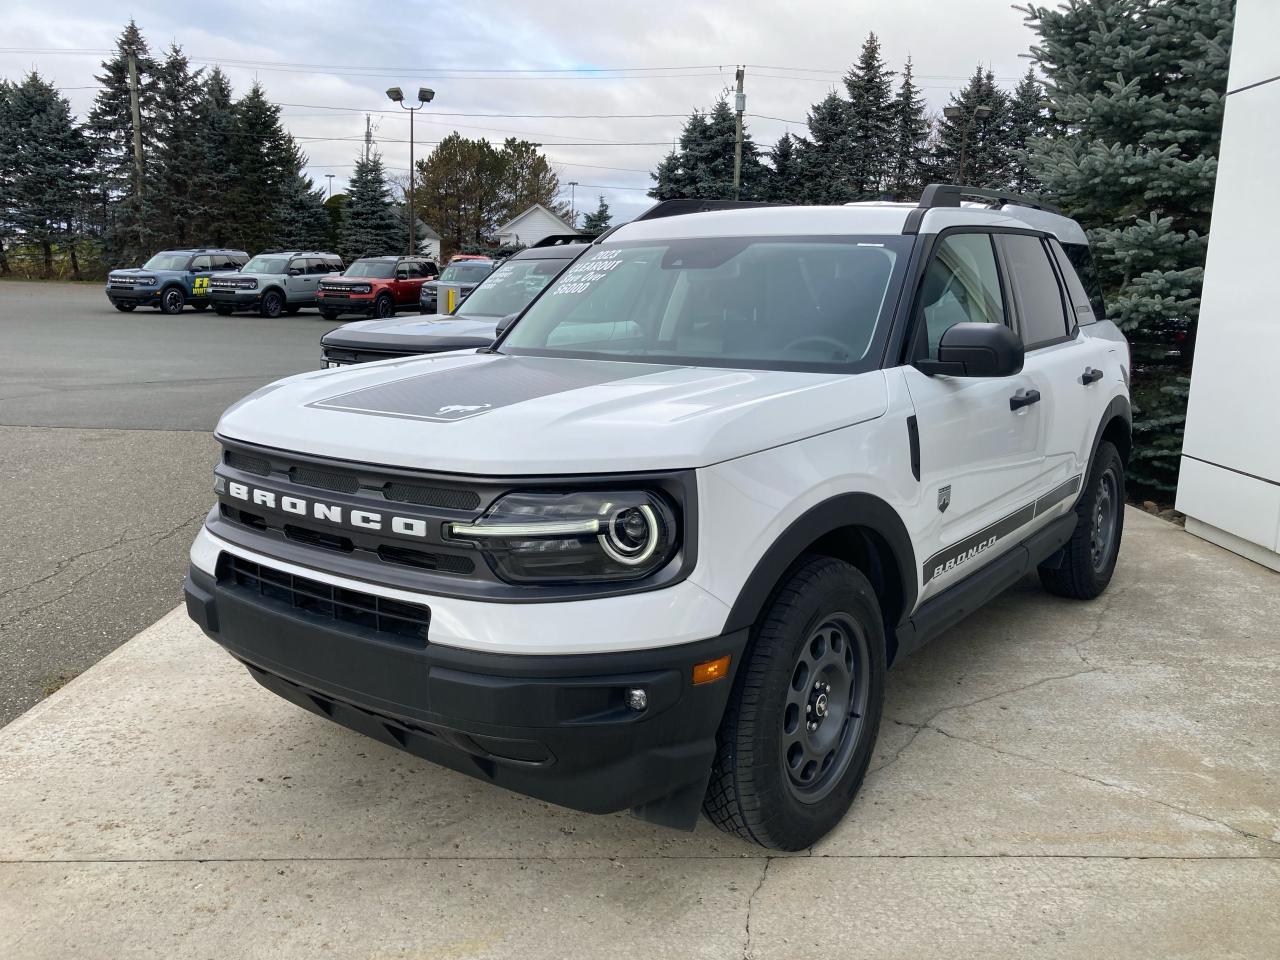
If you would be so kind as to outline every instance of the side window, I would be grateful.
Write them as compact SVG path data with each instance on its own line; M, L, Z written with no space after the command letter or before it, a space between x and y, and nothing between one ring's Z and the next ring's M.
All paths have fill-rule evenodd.
M1097 321L1106 319L1106 308L1101 284L1093 254L1088 244L1064 244L1061 249L1073 270L1074 275L1083 287L1094 317ZM1063 274L1069 277L1073 275L1064 269ZM1087 322L1084 318L1079 322Z
M983 233L958 233L945 236L937 244L922 284L919 311L927 341L927 356L936 360L939 343L944 332L955 324L963 322L1006 323L1004 304L991 236Z
M1045 244L1039 237L1009 234L999 237L1015 298L1023 342L1027 350L1064 338L1073 325L1068 322L1061 288L1048 256Z
M341 259L335 257L327 261L325 265L325 272L331 272L342 273L345 268Z
M424 276L428 278L436 278L439 274L439 266L433 262L427 261L423 261Z
M1075 317L1076 323L1081 324L1093 323L1097 318L1090 295L1086 290L1074 266L1059 242L1051 238L1048 242L1060 275L1066 286L1070 311Z
M195 271L207 271L211 269L211 257L207 255L203 255L192 258L189 269Z
M214 270L235 270L242 266L246 262L243 259L226 254L216 254L211 257Z
M310 267L308 273L315 275L324 275L330 273L331 269L327 261L323 258L316 257L309 260Z

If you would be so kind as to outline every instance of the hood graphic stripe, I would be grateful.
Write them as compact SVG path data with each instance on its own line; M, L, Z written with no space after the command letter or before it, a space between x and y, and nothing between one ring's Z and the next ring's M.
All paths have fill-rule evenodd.
M430 371L315 401L308 406L376 416L443 422L452 422L482 415L496 409L563 392L656 374L672 367L646 364L642 366L623 362L563 360L556 358L498 356L481 362Z

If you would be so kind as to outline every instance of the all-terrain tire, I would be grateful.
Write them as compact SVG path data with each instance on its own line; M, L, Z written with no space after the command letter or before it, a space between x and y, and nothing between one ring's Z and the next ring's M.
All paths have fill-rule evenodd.
M259 312L262 317L272 319L277 318L282 314L284 307L284 296L276 290L268 290L262 295Z
M184 292L179 287L170 287L161 292L160 309L163 314L170 315L180 315L186 302Z
M383 294L376 297L374 308L374 316L378 319L384 319L394 317L396 311L394 301L390 295Z
M717 752L702 809L718 828L769 848L796 850L810 846L834 827L847 812L866 774L876 740L883 707L886 663L885 635L879 603L867 578L853 565L830 557L812 556L800 560L774 595L753 631L745 661L739 667L717 738ZM808 745L817 744L818 733L809 732L809 723L825 723L836 718L835 712L795 716L797 698L820 694L828 655L816 659L816 645L823 636L827 653L848 651L857 671L850 671L849 702L840 726L825 729L837 739L839 756L814 769L812 789L799 782L807 767ZM849 631L841 646L825 628L833 623ZM797 767L793 754L798 750L803 754Z
M1075 508L1077 522L1071 538L1054 561L1058 566L1041 565L1037 570L1042 584L1049 592L1059 596L1085 600L1096 598L1107 588L1114 572L1123 531L1124 509L1124 463L1116 447L1108 441L1101 441Z

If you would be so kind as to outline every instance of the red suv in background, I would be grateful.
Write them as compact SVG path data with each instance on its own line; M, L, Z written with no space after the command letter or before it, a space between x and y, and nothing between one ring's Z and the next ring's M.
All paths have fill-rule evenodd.
M422 283L437 278L439 270L434 262L415 256L364 257L352 263L340 277L326 278L320 282L315 304L326 320L336 320L340 315L353 313L378 318L393 317L399 308L418 306Z

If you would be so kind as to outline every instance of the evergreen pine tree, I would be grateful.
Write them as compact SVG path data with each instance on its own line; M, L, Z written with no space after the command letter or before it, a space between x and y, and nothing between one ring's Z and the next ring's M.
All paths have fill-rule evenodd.
M280 124L280 108L268 101L260 84L256 83L235 105L233 135L231 146L234 181L230 189L229 230L234 244L252 253L267 247L276 232L274 218L288 178L296 168L296 146Z
M561 191L559 177L535 143L510 137L505 140L499 156L503 169L501 180L504 195L503 210L498 219L504 222L514 218L535 204L540 204L559 216L567 218L570 213L569 204L556 200Z
M155 220L156 243L161 246L188 246L205 239L206 228L203 221L193 216L197 179L194 175L200 165L203 150L198 109L202 95L200 71L192 72L187 59L176 43L171 45L155 73L155 152L151 161L151 206Z
M656 182L648 195L660 200L684 197L703 199L733 199L733 174L736 132L736 119L725 98L721 97L709 113L694 112L684 126L677 149L666 157L651 176ZM760 199L767 188L766 172L753 139L744 123L739 195L741 199Z
M788 132L784 132L769 153L769 168L767 178L766 199L773 202L793 204L803 202L803 186L800 175L798 149L798 141Z
M959 111L956 117L943 116L938 125L938 134L931 162L940 179L975 186L1002 188L1006 186L1010 156L1008 137L1009 97L996 85L992 72L980 65L961 92L952 94L948 109Z
M1032 142L1032 169L1051 198L1088 229L1108 298L1109 314L1127 334L1132 356L1131 385L1135 442L1128 475L1137 494L1167 499L1175 491L1217 162L1234 11L1234 0L1188 0L1178 3L1153 3L1148 0L1071 0L1063 8L1028 7L1025 11L1040 40L1032 53L1045 78L1053 122L1045 137Z
M368 159L361 158L356 164L343 205L342 231L339 241L339 252L347 264L361 257L394 254L403 249L406 242L406 229L393 210L381 157L375 153Z
M14 191L16 187L14 161L18 154L18 141L19 129L11 117L13 86L8 80L0 77L0 276L9 276L12 270L7 248L13 242L14 230Z
M894 110L892 84L893 72L888 70L881 56L879 39L871 32L864 42L858 59L845 76L844 83L849 97L846 109L847 125L846 142L849 189L855 199L878 199L884 189L893 154Z
M17 150L0 158L0 182L5 186L4 203L9 224L24 243L39 247L43 277L53 277L55 249L72 244L77 237L78 217L91 154L85 138L72 117L68 101L34 71L20 83L7 86L3 121L21 141Z
M1008 144L1009 156L1007 167L1007 187L1019 193L1034 194L1039 192L1041 185L1032 172L1030 166L1029 146L1032 141L1044 135L1046 130L1046 112L1044 106L1044 90L1036 76L1033 68L1029 68L1026 74L1015 89L1010 102L1008 118L1009 122Z
M892 105L893 125L890 142L892 152L887 165L886 188L897 199L904 200L918 197L928 179L929 167L928 156L931 125L927 115L925 101L914 81L912 61L909 57L902 70L900 87Z
M199 149L192 169L188 213L190 222L199 226L194 231L212 245L225 246L232 242L231 226L236 199L235 193L236 117L232 87L228 78L218 67L214 67L203 82L195 110L196 141Z
M798 137L797 164L800 198L803 203L818 204L839 204L855 199L851 185L852 179L848 166L848 103L835 92L831 92L822 100L811 107L808 116L809 137Z
M276 231L271 241L272 246L283 249L323 250L330 249L330 214L326 208L322 190L314 186L313 182L299 171L290 176L286 181L273 218Z
M589 235L598 235L609 228L611 221L611 215L609 207L603 195L600 195L597 210L585 217L582 226L582 231Z
M104 256L109 265L139 263L152 252L155 244L155 230L148 199L146 163L155 149L156 77L157 65L135 22L131 20L117 39L115 55L102 63L102 72L96 76L100 88L87 119L87 133L95 156L96 186L106 212ZM134 55L138 83L144 172L142 184L136 182L132 115L128 65L130 51Z

